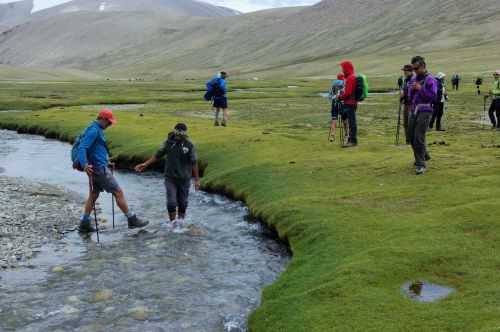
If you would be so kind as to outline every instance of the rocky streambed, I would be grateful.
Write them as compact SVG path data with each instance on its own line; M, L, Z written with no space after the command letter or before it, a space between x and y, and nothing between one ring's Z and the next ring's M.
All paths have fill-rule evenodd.
M20 265L30 265L31 260L44 246L53 241L59 240L68 232L75 230L81 205L76 194L72 194L58 187L19 178L0 176L0 234L0 268L5 269L14 268Z

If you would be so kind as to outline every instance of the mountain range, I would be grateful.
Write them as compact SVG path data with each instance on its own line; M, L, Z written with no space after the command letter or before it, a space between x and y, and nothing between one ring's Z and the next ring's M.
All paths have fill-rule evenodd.
M0 63L11 66L76 69L116 77L136 75L147 77L191 77L204 76L222 68L239 75L267 74L289 76L321 76L327 68L336 68L337 61L344 57L354 57L364 64L367 72L380 73L387 67L383 59L398 57L396 61L401 61L416 53L430 53L445 66L457 65L462 62L476 66L470 70L481 70L480 62L494 62L500 54L497 46L500 39L500 2L496 0L477 0L473 2L466 0L324 0L313 6L273 9L242 15L230 10L190 0L150 0L138 2L131 0L96 1L92 0L78 0L40 12L27 22L2 33L0 37Z

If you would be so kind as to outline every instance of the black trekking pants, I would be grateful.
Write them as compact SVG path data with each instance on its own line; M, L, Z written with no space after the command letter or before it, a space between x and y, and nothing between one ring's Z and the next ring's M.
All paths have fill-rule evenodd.
M415 159L415 165L418 167L426 167L426 160L430 159L427 149L426 142L426 135L432 115L432 112L418 112L420 113L410 115L409 128L410 138Z
M359 143L358 142L357 137L357 123L356 114L357 106L353 105L344 105L344 113L348 120L349 126L349 142L355 144Z
M500 128L500 98L498 98L493 100L488 111L491 123L494 127Z
M436 129L439 130L441 129L441 125L442 119L444 112L444 103L440 102L435 104L434 105L434 111L431 120L430 124L430 128L433 128L434 126L435 121L436 123Z

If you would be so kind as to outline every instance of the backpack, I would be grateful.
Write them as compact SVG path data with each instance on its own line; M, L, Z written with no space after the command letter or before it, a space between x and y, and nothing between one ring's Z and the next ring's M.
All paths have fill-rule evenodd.
M73 169L78 171L83 172L84 170L82 166L80 164L78 156L79 152L80 145L83 135L81 135L77 137L72 147L71 153L71 157L72 165Z
M354 96L356 100L356 101L361 102L365 100L368 97L369 91L368 81L366 76L362 74L359 74L356 78L356 86Z
M205 101L210 101L214 99L214 97L218 96L221 94L222 90L220 86L220 80L217 78L211 80L206 83L206 92L204 96Z
M82 134L78 136L73 144L71 151L71 160L73 169L84 173L84 169L82 165L80 165L79 158L79 151L81 142L84 136L86 135L87 131L90 127L89 126Z

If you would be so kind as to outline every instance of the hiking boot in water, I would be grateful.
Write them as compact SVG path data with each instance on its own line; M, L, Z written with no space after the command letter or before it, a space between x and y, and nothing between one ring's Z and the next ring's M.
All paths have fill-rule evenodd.
M81 221L78 230L78 232L82 234L92 233L96 232L96 229L92 226L90 221Z
M416 168L416 175L423 175L425 173L426 169L425 167L421 166L417 167Z
M139 219L136 215L133 216L129 218L128 219L128 225L129 229L140 228L142 228L148 225L149 223L148 221L144 221Z

